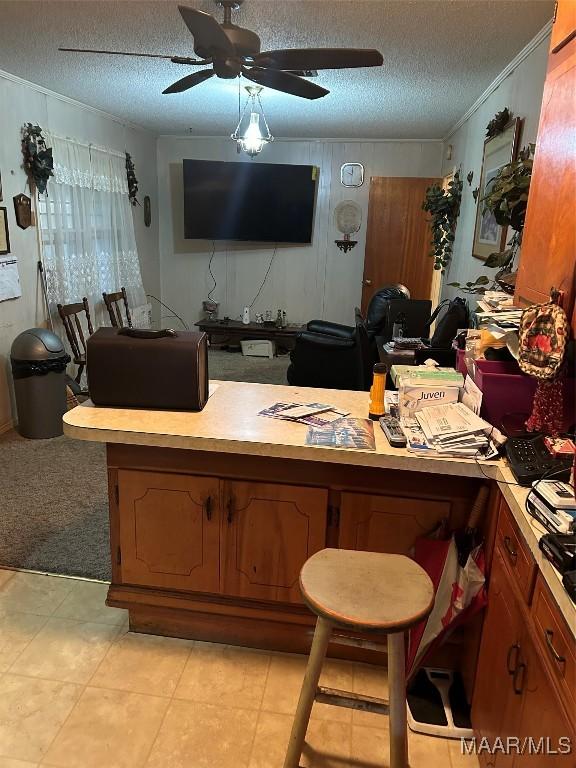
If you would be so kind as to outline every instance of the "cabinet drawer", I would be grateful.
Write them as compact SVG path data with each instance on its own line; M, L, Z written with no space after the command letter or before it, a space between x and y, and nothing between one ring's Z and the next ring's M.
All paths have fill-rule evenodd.
M532 614L538 640L541 647L541 655L547 659L551 668L559 690L566 704L568 711L572 712L576 711L576 643L551 597L542 576L538 575L534 592Z
M534 581L536 574L536 564L521 535L506 503L502 499L500 509L497 538L499 546L507 566L527 604L531 603Z

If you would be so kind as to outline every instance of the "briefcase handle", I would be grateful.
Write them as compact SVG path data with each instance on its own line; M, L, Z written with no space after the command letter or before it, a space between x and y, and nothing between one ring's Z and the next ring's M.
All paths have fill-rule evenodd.
M152 339L168 337L175 337L178 335L174 329L168 329L156 330L124 327L118 330L118 334L130 337L131 338Z

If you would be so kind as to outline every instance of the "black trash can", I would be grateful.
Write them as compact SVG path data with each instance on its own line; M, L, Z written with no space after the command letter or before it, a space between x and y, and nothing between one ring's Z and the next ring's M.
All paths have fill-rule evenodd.
M66 410L66 381L65 376L66 366L70 359L59 337L47 329L33 328L22 333L14 340L11 350L11 362L18 418L18 431L24 437L37 439L57 437L63 434L62 417Z

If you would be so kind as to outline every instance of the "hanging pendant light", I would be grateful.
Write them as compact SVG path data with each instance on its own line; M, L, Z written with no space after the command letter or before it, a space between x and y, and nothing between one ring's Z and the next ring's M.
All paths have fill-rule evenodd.
M265 145L275 140L270 131L264 113L260 98L261 86L246 86L245 90L249 93L243 110L239 116L239 121L231 138L237 142L238 152L243 151L251 157L260 153Z

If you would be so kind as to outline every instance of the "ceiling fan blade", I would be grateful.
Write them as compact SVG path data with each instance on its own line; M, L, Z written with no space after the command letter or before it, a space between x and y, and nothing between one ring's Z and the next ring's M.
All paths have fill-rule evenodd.
M177 81L163 91L162 94L171 94L183 92L201 83L210 78L216 73L211 69L206 69L186 76Z
M263 69L255 67L243 68L242 73L246 78L260 85L268 87L272 89L309 99L318 99L330 93L327 89L296 76L286 72L270 69Z
M327 48L325 49L287 49L263 52L253 57L255 65L266 68L284 70L302 69L306 70L337 69L378 66L383 65L383 56L379 51L370 49Z
M208 13L184 6L178 6L179 11L186 25L194 38L194 50L199 55L207 58L217 54L227 56L233 56L235 52L233 46L222 27L215 18Z
M58 51L71 52L92 53L97 54L114 55L140 57L164 59L172 61L173 63L190 64L205 64L204 60L168 55L144 53L128 52L88 49L79 49L75 48L59 47Z

